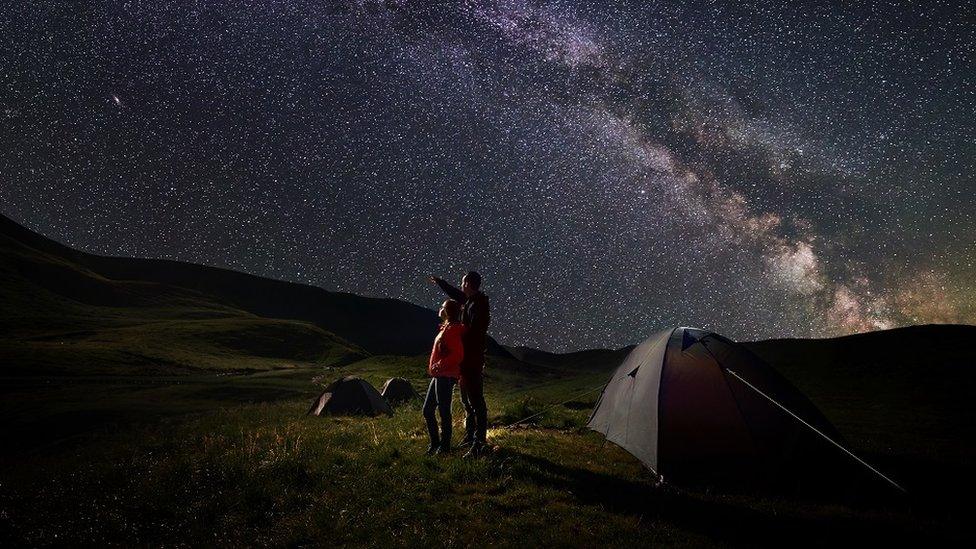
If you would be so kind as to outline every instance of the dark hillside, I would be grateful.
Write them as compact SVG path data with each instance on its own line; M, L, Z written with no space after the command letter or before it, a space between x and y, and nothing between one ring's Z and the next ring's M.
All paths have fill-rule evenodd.
M4 255L4 278L9 279L13 273L57 295L85 304L108 306L141 306L155 304L173 305L184 298L220 311L235 309L264 317L307 321L354 343L372 353L408 355L428 353L437 325L436 315L430 310L399 300L370 298L293 283L269 279L224 269L167 260L96 256L69 248L23 227L0 215L0 250ZM5 310L17 312L37 306L37 292L19 286L8 288L23 297L6 303ZM505 350L491 340L489 354L507 356Z
M958 503L959 497L976 489L976 444L976 350L970 343L976 340L976 327L960 325L922 325L828 339L786 339L754 342L745 344L787 377L821 409L853 446L904 484L914 495L928 500L930 505L948 508Z
M775 367L826 408L850 406L854 402L860 402L866 415L882 411L873 419L885 424L895 423L902 414L944 413L971 417L975 408L973 398L976 394L976 350L971 344L976 338L976 327L961 325L922 325L828 339L786 339L754 342L744 344Z
M604 349L591 349L566 353L553 353L522 346L504 346L505 350L514 358L522 362L539 366L573 370L603 370L610 371L617 366L634 347L628 346L618 350Z
M309 322L263 318L198 291L156 281L134 280L113 280L84 265L74 262L65 248L7 222L0 236L0 376L58 375L170 375L212 370L242 371L348 362L367 356L361 348Z

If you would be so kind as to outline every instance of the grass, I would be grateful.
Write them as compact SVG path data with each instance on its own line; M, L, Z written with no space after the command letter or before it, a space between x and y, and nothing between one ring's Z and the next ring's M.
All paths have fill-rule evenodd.
M140 430L136 449L107 434L70 458L70 477L21 491L16 488L5 494L5 505L33 511L10 520L35 543L53 542L69 531L80 535L71 541L85 543L176 543L182 540L223 544L364 543L443 543L454 546L477 541L502 541L512 528L548 524L554 518L566 521L577 520L555 489L530 486L531 476L542 472L529 462L507 454L484 460L437 459L421 456L425 443L415 406L388 419L302 418L299 402L231 408L183 422L168 423ZM539 541L547 541L550 529L535 529ZM594 538L606 532L605 528L589 533ZM526 515L518 520L509 513Z
M365 353L353 345L311 324L294 321L265 319L254 317L232 317L228 318L188 320L137 320L106 326L79 323L66 329L40 331L14 339L0 339L0 355L3 371L8 375L44 373L66 375L171 375L212 371L242 371L302 367L351 361L362 357Z
M656 488L646 471L620 450L578 430L522 429L492 432L492 442L500 447L491 457L477 460L422 456L426 443L416 406L401 408L393 418L303 418L304 401L230 407L193 418L141 427L125 434L105 433L63 455L33 459L28 469L6 470L4 474L31 481L4 479L2 501L7 532L28 543L137 544L213 543L221 545L376 544L460 546L478 544L630 546L658 542L683 545L733 541L742 543L828 540L841 535L853 541L926 539L917 524L906 525L893 514ZM62 470L65 474L38 478L37 470Z
M0 376L150 375L165 376L222 371L245 371L317 366L351 362L368 355L363 349L310 322L265 318L222 303L213 297L189 289L158 283L129 280L110 280L60 256L43 253L0 235Z
M175 376L170 378L96 377L24 386L5 395L4 416L10 425L29 423L39 401L50 407L49 426L72 416L91 427L77 436L7 450L0 475L0 534L15 544L154 544L276 545L375 544L463 546L473 544L570 546L574 545L817 545L836 542L947 543L963 538L963 510L917 509L907 503L856 505L689 490L655 485L655 480L633 457L582 428L596 394L571 399L606 376L595 372L559 377L501 360L491 360L487 370L494 453L480 460L423 456L427 443L417 402L399 407L394 417L305 417L307 405L319 386L345 374L358 374L376 385L392 375L405 376L422 389L424 358L379 356L340 367L261 371L246 375ZM509 420L569 399L529 425L502 429ZM460 407L455 400L455 433L462 428Z

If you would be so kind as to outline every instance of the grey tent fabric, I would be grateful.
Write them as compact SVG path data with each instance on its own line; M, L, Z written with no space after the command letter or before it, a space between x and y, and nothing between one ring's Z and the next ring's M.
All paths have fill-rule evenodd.
M680 327L654 334L634 349L616 370L601 395L587 425L629 452L658 474L674 479L708 482L762 478L773 481L794 475L804 468L823 468L839 462L838 455L822 437L790 416L728 372L734 372L780 403L812 426L836 441L841 441L839 433L804 395L759 358L743 347L717 334L697 329Z
M627 450L653 470L657 470L658 415L656 411L661 373L668 341L673 330L666 330L651 336L632 351L616 371L611 381L604 390L589 422L588 427L604 434L606 438Z
M312 404L307 414L318 416L325 414L342 415L369 415L374 416L381 413L392 415L393 411L387 403L371 384L356 376L348 376L332 383Z
M407 379L400 377L395 377L386 381L381 390L381 394L386 401L392 404L411 400L419 398L419 395Z

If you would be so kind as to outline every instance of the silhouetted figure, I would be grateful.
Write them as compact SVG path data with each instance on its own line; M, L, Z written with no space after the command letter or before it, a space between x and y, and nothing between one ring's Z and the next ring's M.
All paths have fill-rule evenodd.
M466 433L462 445L470 444L471 448L466 456L479 455L486 445L487 421L487 409L484 396L483 375L487 342L487 331L490 320L489 299L480 289L482 280L480 274L471 270L462 278L460 290L438 277L431 276L430 280L435 283L449 296L462 304L461 321L467 329L463 335L464 347L464 359L461 364L459 381L462 402L466 412L465 427Z
M461 309L460 302L450 299L444 302L439 312L442 323L439 332L435 338L429 361L428 372L431 378L423 408L423 413L430 438L430 446L426 454L443 453L449 452L452 434L452 425L451 404L454 386L460 374L460 366L464 356L464 349L462 337L467 328L460 322ZM435 407L439 413L441 421L439 434L435 411Z

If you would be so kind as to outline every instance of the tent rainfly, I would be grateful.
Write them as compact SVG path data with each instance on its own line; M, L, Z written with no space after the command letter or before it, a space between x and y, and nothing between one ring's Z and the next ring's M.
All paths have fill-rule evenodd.
M407 401L419 398L418 394L407 379L400 377L395 377L386 381L382 388L381 393L382 397L390 404Z
M393 411L387 403L371 384L356 376L348 376L332 383L325 390L312 404L307 414L319 416L325 413L336 415L369 415L374 416L381 413L392 415Z
M681 327L656 333L635 348L614 373L601 395L587 425L627 451L660 476L686 484L738 484L798 487L826 479L848 478L855 460L900 490L899 486L846 449L838 432L803 394L752 352L720 335L698 329Z

